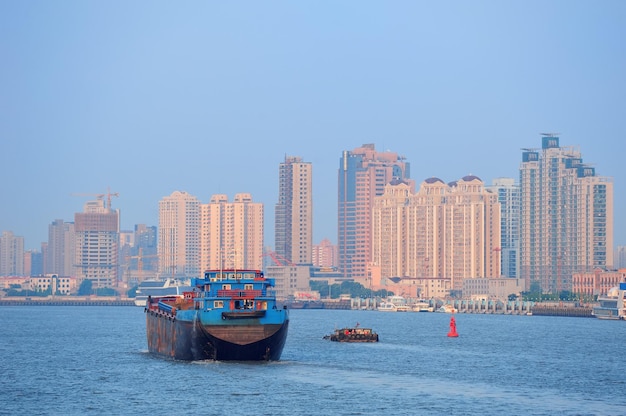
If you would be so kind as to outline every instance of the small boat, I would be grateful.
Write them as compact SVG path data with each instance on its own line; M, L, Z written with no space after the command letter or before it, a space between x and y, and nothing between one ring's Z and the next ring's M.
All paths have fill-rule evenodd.
M429 302L428 302L424 300L419 300L419 301L413 304L412 307L412 311L417 312L432 312L434 311L434 307L430 306Z
M362 328L357 325L356 327L352 328L348 328L336 329L332 334L324 336L324 339L329 339L330 341L341 342L378 342L379 340L378 334L374 332L371 328Z
M437 312L444 313L457 313L458 311L456 308L449 304L443 304L438 310L437 308Z
M178 279L168 278L163 280L145 280L141 282L137 288L134 302L136 306L145 307L149 296L153 298L175 295L181 295L186 291L192 290L189 280L185 281Z
M377 308L378 311L387 312L397 312L397 306L394 304L390 302L382 302Z
M626 319L626 283L620 283L620 285L612 288L608 291L607 295L598 297L599 304L593 308L592 313L597 319L614 320Z

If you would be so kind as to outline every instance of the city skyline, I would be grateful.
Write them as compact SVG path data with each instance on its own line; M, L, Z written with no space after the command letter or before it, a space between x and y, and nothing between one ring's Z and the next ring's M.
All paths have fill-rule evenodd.
M214 194L249 193L265 206L265 242L273 242L273 207L278 199L276 183L277 165L288 155L298 155L313 165L313 243L327 238L337 245L337 166L342 152L369 143L407 157L416 186L433 175L448 183L470 174L480 177L487 186L500 176L518 179L523 147L536 147L542 132L559 132L562 145L578 146L599 175L614 178L615 246L626 245L626 176L620 163L626 151L626 128L623 74L626 70L626 5L622 2L483 2L479 3L349 2L334 5L308 2L236 5L192 2L185 8L165 3L51 3L34 1L0 3L0 39L6 62L0 69L0 117L2 196L0 229L25 238L25 249L39 250L53 220L70 221L88 199L71 194L118 192L112 206L121 210L122 229L129 230L136 224L158 225L158 200L179 189L206 201Z

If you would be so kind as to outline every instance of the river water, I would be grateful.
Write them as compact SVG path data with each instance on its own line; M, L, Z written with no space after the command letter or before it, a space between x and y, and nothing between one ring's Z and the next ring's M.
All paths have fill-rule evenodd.
M317 310L290 310L290 330L281 361L266 363L178 362L156 358L147 352L143 307L41 306L0 306L0 415L124 415L135 414L200 415L498 415L626 415L626 322L582 318L456 314L458 338L448 338L450 315L439 313L392 313L373 311ZM380 343L364 344L333 343L322 338L337 328L358 324L379 332Z

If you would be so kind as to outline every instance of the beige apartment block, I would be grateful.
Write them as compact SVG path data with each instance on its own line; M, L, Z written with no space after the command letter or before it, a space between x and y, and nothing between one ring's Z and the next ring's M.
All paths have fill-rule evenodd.
M310 266L302 266L294 265L292 266L268 266L265 271L265 277L275 279L275 285L274 289L276 294L277 299L286 300L293 296L299 292L310 292Z
M74 274L74 255L76 248L76 237L75 224L70 222L65 222L61 219L56 219L48 227L48 238L47 251L43 266L45 274L57 274L60 276L70 276Z
M200 202L195 196L183 191L174 191L171 195L163 198L159 201L158 253L159 257L159 274L163 277L196 277L200 275Z
M222 194L213 195L209 203L200 205L200 266L201 270L212 269L256 269L261 270L263 266L263 258L264 208L262 203L254 202L250 194L246 193L240 193L235 195L233 202L229 202L227 196Z
M0 276L20 276L24 274L24 237L20 236L16 236L10 231L3 231L0 237Z
M337 245L332 244L329 239L325 238L318 244L313 246L312 257L313 262L313 266L324 268L328 268L335 269L338 265L337 259L338 257L338 249Z
M412 195L408 182L395 181L387 185L383 195L374 199L372 214L372 263L380 267L382 277L450 279L450 290L461 290L463 279L472 278L499 278L500 262L500 206L496 195L486 190L481 179L471 175L447 184L438 178L429 178L422 183L418 192Z

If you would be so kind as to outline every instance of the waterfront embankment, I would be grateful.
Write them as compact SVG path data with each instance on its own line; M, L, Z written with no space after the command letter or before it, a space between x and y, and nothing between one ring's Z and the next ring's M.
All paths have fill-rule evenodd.
M129 298L111 297L95 297L89 296L85 297L73 296L52 296L48 297L4 297L0 298L0 306L134 306L134 300Z

